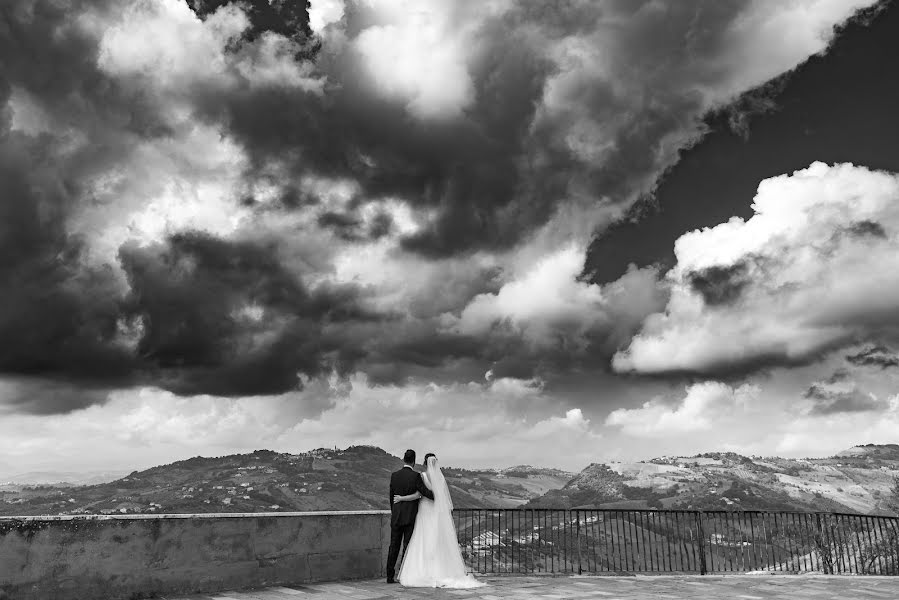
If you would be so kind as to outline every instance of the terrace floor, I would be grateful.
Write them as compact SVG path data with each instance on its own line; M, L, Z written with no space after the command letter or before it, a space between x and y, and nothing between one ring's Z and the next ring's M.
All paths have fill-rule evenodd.
M473 590L460 590L404 588L398 584L388 584L382 580L353 581L274 587L261 590L175 597L166 595L165 600L297 600L305 598L312 600L375 600L425 598L497 600L503 598L525 598L631 600L724 600L814 599L819 600L894 600L899 598L899 577L872 576L758 575L696 576L573 576L569 577L533 576L479 577L487 586Z

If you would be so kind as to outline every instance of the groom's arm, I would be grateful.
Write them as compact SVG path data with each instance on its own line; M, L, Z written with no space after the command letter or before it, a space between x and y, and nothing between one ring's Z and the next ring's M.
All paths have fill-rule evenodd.
M427 498L433 501L434 497L432 491L425 485L421 475L418 475L416 483L416 487L417 491Z
M388 508L392 509L393 505L393 499L395 494L394 489L394 484L393 477L391 477L389 487L389 491Z

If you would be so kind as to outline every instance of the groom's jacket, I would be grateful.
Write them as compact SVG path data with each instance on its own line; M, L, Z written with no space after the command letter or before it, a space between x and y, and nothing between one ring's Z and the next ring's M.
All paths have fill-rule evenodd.
M420 474L411 468L404 467L391 475L389 493L390 493L391 523L392 527L414 524L417 514L419 501L410 501L394 503L393 499L394 495L408 495L418 491L422 496L434 500L433 494L424 483Z

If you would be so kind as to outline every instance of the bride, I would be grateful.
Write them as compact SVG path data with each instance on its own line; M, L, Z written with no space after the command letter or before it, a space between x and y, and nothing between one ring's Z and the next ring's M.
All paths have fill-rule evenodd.
M408 587L474 588L485 585L466 573L466 568L462 558L451 513L453 505L445 479L437 463L437 457L431 452L424 457L426 472L421 476L425 484L433 493L434 500L423 499L418 492L404 496L394 495L394 502L417 500L421 498L412 536L408 546L405 550L398 578L401 584Z

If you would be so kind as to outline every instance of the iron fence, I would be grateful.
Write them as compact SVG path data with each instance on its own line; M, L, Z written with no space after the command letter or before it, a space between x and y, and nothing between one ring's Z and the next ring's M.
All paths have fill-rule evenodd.
M476 573L488 574L581 573L734 573L762 572L899 575L899 518L853 514L749 511L498 509L455 509L454 516L459 544L469 570Z

